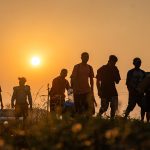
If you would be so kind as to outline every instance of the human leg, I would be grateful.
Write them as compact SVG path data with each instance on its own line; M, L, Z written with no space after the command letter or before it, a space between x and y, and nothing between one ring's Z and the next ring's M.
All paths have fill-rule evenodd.
M101 98L101 106L99 112L100 117L103 113L107 111L109 104L109 100L106 98Z
M50 110L51 114L53 112L55 112L56 100L53 98L51 98L50 101Z
M114 118L115 116L115 114L118 108L118 96L115 96L111 98L110 103L111 110L110 114L111 118Z
M93 93L90 92L87 96L88 106L88 115L91 116L95 114L95 104L94 106L95 99Z
M18 105L15 105L15 116L16 120L19 120L19 116L20 118L22 114L21 115L21 110L22 110L20 105L16 104Z
M19 128L23 128L24 129L26 125L25 126L26 119L28 115L28 104L17 104L15 107L15 116L17 123L18 121ZM22 117L22 120L20 120L20 117Z
M128 105L125 111L125 116L123 117L127 118L132 110L133 110L136 105L136 97L133 95L129 93L129 96Z
M22 110L22 115L24 120L26 120L26 119L28 115L28 104L24 104L24 106L23 104L21 108Z
M82 94L78 94L75 100L76 101L77 109L79 114L87 114L88 110L88 93L84 93Z
M76 114L81 114L83 109L82 106L83 108L82 104L82 101L83 97L82 99L82 94L74 94L74 100L75 110Z
M55 111L57 119L58 118L60 118L62 116L63 108L65 100L64 98L60 96L61 97L57 97L56 102Z

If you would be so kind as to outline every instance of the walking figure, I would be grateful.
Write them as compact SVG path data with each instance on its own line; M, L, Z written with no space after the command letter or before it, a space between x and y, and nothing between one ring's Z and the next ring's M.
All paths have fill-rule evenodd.
M2 92L1 87L0 88L0 99L1 107L1 111L3 108L3 104L1 92Z
M94 74L92 66L91 66L88 64L87 63L89 59L89 54L86 52L84 52L81 54L81 58L82 62L74 66L73 71L71 77L71 87L73 88L74 98L75 108L76 114L82 114L87 115L85 114L89 114L93 113L91 112L93 107L90 107L94 104L92 103L96 103L95 98L94 100L93 87L93 82ZM90 80L90 84L89 82Z
M147 73L147 74L143 81L139 84L138 89L138 90L140 93L144 93L144 96L141 102L141 113L142 111L141 116L141 122L142 120L143 122L146 115L146 119L148 123L150 120L150 73Z
M115 116L115 114L118 108L118 94L116 89L115 84L118 84L121 79L119 71L117 67L115 66L118 60L118 58L114 55L110 55L109 58L108 63L105 65L104 65L97 70L97 74L96 76L97 82L97 86L98 94L101 99L101 105L98 116L102 116L103 113L106 112L110 104L111 109L111 113L110 114L111 118L114 118Z
M30 86L26 85L25 86L26 80L24 77L18 78L19 80L19 86L15 86L13 89L13 94L11 100L11 104L12 108L15 108L15 116L17 120L19 117L23 117L23 121L24 120L27 118L28 114L28 105L30 105L30 109L32 109L32 98L30 90Z
M141 59L137 57L138 58L134 58L133 61L134 68L128 71L127 76L126 83L129 94L128 105L125 112L125 116L123 117L127 118L132 110L133 111L134 107L135 109L136 104L141 107L142 97L143 99L144 93L140 93L137 89L139 84L142 82L145 77L145 70L144 72L141 68L140 70L141 64ZM142 115L142 113L145 113L141 110L141 117Z
M49 94L50 96L50 112L55 112L58 116L59 118L62 114L62 111L65 100L65 90L69 90L70 88L69 82L65 79L67 77L67 73L68 73L67 69L62 69L59 76L54 79L53 79L52 83L52 87Z

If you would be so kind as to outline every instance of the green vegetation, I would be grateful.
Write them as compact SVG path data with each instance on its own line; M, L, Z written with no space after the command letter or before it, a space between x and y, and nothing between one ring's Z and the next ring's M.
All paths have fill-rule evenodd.
M75 150L79 149L86 150L106 150L145 150L150 149L150 125L147 123L143 123L138 120L125 120L119 116L114 120L106 119L102 119L97 117L89 118L84 117L76 118L70 118L66 115L63 120L59 120L52 116L48 116L43 113L43 116L35 119L31 118L26 122L25 129L23 130L19 122L13 121L8 124L1 124L0 135L1 133L0 142L0 149L14 150L18 149L18 150L22 149L41 150Z

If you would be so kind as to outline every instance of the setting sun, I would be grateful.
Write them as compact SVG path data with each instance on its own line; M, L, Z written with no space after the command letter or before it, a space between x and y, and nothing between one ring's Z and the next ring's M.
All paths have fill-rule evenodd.
M32 66L39 66L41 62L40 58L38 56L34 56L33 58L32 56L31 62Z

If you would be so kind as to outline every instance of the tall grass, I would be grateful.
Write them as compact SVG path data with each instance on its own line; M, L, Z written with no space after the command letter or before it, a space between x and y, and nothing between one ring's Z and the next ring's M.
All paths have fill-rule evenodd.
M106 150L104 149L111 150L146 150L150 149L150 124L141 122L138 120L133 119L131 120L125 120L118 116L116 119L112 120L108 118L103 119L96 117L89 118L81 116L75 118L71 118L67 115L61 120L56 119L55 115L50 115L45 111L37 110L34 111L35 114L29 117L25 124L25 128L23 129L20 122L13 121L8 123L4 125L1 122L0 135L1 135L0 140L0 149L14 150L18 149L45 150L75 150L79 149L86 150Z

